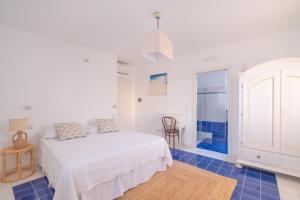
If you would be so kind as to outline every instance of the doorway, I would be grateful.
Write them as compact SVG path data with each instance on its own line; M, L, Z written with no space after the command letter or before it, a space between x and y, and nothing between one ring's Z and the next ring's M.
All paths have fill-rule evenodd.
M220 153L227 154L228 152L228 108L227 103L228 85L227 87L228 70L220 70L216 71L201 73L197 73L197 148L203 149Z
M132 83L130 75L127 73L120 73L119 71L118 75L117 84L117 119L120 130L132 130L132 122L133 118L132 113Z

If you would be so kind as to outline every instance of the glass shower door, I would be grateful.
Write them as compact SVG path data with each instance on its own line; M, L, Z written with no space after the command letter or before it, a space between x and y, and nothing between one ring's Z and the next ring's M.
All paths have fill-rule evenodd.
M227 78L227 70L222 71L210 72L198 74L197 102L197 147L199 148L217 152L227 154L228 150L227 143L228 145L228 139L227 104L227 86L226 82Z

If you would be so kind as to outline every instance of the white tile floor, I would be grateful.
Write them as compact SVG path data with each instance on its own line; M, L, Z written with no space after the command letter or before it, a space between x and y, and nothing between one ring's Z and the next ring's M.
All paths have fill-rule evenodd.
M278 186L280 194L281 199L284 200L300 200L300 178L297 178L281 174L276 174Z
M297 178L281 174L276 174L279 189L281 200L300 200L300 178ZM13 183L9 183L3 184L5 183L0 183L0 194L1 200L14 200L13 192L12 191L12 187L31 180L44 176L40 168L37 168L36 173L32 176L29 178L19 181Z
M178 148L178 149L192 153L205 156L221 160L226 160L227 156L226 154L215 152L203 149L198 148L184 147L182 146Z

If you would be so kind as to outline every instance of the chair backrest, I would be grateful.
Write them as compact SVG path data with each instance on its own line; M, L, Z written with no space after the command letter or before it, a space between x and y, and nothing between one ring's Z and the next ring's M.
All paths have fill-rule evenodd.
M176 129L176 119L172 117L167 116L163 116L165 117L162 117L162 121L163 125L165 131L172 130Z

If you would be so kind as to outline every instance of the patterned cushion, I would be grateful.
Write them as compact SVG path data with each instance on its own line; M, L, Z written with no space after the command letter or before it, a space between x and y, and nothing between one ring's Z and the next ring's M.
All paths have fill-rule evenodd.
M98 131L100 133L113 132L118 131L118 129L117 124L116 124L114 119L97 119L95 120L97 125Z
M71 122L67 122L65 123L58 123L54 124L55 130L56 131L58 135L58 139L61 140L70 139L74 138L83 137L88 135L88 133L82 129L80 124L79 123Z

